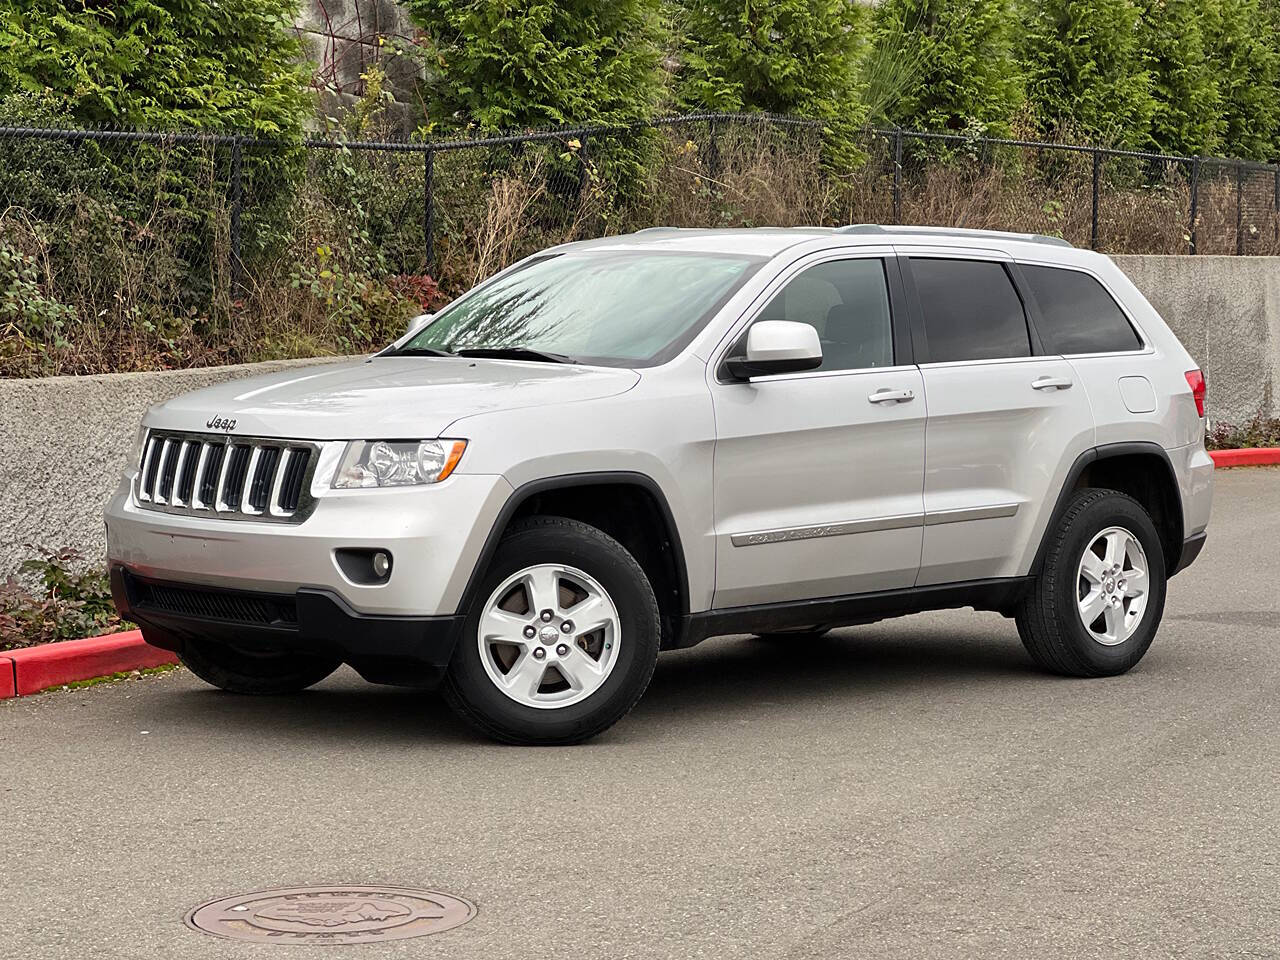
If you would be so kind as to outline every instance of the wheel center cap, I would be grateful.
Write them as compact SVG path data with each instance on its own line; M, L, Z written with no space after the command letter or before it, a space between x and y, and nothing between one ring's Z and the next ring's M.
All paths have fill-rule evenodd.
M557 628L551 625L547 625L542 627L539 633L539 638L542 643L547 645L555 643L559 637L559 632Z
M1111 579L1107 579L1104 584L1105 590L1109 593L1115 590L1115 581Z

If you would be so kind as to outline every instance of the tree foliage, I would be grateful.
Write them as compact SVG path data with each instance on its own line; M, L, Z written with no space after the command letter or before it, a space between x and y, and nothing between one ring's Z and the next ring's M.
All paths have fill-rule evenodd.
M1270 9L1260 7L1258 0L1215 0L1205 6L1206 22L1204 30L1209 59L1218 85L1222 143L1226 152L1251 160L1275 160L1280 153L1280 6Z
M887 52L889 59L905 66L902 87L884 108L884 118L897 126L934 131L984 130L1002 134L1021 101L1021 82L1012 47L1014 21L1008 0L885 0L875 8L873 38L877 50Z
M1022 53L1028 96L1043 132L1050 134L1064 131L1102 143L1128 147L1145 145L1156 103L1152 93L1152 77L1146 65L1138 31L1139 11L1130 0L1031 0L1023 13L1025 21Z
M863 47L864 18L859 7L845 0L685 0L676 4L676 14L682 45L676 97L684 107L726 111L759 110L781 114L831 115L849 107L855 88L852 69Z
M624 123L649 116L660 97L661 22L657 0L404 0L413 18L423 28L429 127L446 130L472 126L487 130L566 123Z
M1206 50L1207 42L1202 25L1206 8L1217 0L1140 0L1139 40L1152 77L1152 94L1155 104L1152 115L1149 145L1163 151L1181 154L1208 154L1220 149L1224 127L1216 68Z
M0 5L0 94L31 90L66 104L76 121L165 128L240 129L271 135L298 131L307 110L306 73L298 63L298 44L287 28L297 0L120 0L110 3L93 0L11 0Z
M855 134L867 114L859 88L859 63L866 50L867 25L865 8L854 0L673 0L672 15L680 42L674 97L683 110L760 111L821 119L828 126L831 159L848 164L856 157Z

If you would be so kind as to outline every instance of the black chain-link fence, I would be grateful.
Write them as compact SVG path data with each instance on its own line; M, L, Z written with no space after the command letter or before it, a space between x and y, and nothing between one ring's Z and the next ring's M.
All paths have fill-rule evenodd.
M891 129L873 131L865 147L870 160L857 177L851 209L876 222L961 226L1041 233L1063 237L1076 245L1113 253L1158 254L1280 254L1280 166L1219 158L1188 157L1067 144L960 136Z
M620 128L592 126L420 143L363 136L285 144L255 137L0 127L0 376L138 369L364 350L390 340L411 313L434 307L521 256L559 242L661 225L699 227L895 222L994 228L1054 234L1110 253L1280 253L1280 167L1186 157L876 129L862 136L866 161L854 170L833 169L824 159L824 129L812 121L757 115L698 114Z

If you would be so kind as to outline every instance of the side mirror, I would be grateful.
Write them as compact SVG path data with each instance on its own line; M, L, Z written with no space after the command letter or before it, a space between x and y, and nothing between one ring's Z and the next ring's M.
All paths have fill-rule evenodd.
M814 327L808 324L794 321L769 320L756 322L749 328L746 344L746 356L727 359L725 366L730 375L739 380L745 380L755 376L796 372L815 369L821 365L823 358L819 337Z
M424 313L410 319L408 323L406 333L410 335L421 329L429 323L433 318L434 314L428 313Z

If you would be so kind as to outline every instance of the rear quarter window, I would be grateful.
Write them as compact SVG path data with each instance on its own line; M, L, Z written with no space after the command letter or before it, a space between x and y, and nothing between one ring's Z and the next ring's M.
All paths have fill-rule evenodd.
M1141 342L1125 314L1103 286L1090 275L1074 270L1053 267L1020 265L1040 312L1036 327L1046 354L1061 355L1119 352L1141 349Z

